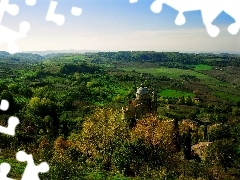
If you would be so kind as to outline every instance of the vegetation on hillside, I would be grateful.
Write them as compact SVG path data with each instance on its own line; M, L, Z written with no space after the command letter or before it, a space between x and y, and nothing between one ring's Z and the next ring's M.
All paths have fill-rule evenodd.
M9 177L20 178L26 164L15 161L15 153L20 150L24 150L28 153L32 153L36 164L43 161L49 162L50 168L49 172L40 175L41 179L56 179L60 180L71 179L174 179L239 179L240 173L240 96L240 73L240 59L239 55L223 54L192 54L173 52L125 52L106 52L79 54L54 54L43 56L22 53L13 55L4 52L0 52L0 72L2 76L0 83L0 99L7 99L10 103L9 110L0 114L0 125L6 126L8 117L14 115L18 117L21 123L16 127L16 135L12 137L0 133L1 148L0 163L9 162L12 167ZM157 92L158 107L156 115L149 114L138 119L134 127L129 127L129 121L123 118L121 109L134 99L136 90L142 83Z

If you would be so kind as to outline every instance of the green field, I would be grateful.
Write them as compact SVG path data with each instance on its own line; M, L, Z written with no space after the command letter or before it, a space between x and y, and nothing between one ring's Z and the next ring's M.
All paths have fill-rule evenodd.
M194 70L199 71L206 70L210 70L213 68L210 66L202 64L198 64L197 66L196 64Z
M159 68L146 68L130 67L126 67L122 69L126 71L132 71L134 70L141 73L149 73L158 76L167 76L171 78L179 78L180 75L184 74L196 76L207 76L193 71L180 69L174 68L161 67Z
M220 91L217 91L212 94L218 97L221 98L222 98L228 101L230 100L234 102L240 102L240 97L235 95Z
M199 79L205 84L210 84L208 85L214 84L214 85L218 84L224 86L229 87L230 84L228 83L223 82L212 77L201 73L196 71L173 68L162 67L158 68L146 68L130 67L126 67L122 69L126 71L132 71L134 70L141 73L149 73L153 75L160 76L166 76L170 78L177 79L181 79L180 75L189 75L194 76Z
M168 98L170 97L174 98L178 98L183 96L186 97L191 96L189 97L194 97L194 94L181 91L179 91L171 89L166 89L162 91L159 93L160 96Z

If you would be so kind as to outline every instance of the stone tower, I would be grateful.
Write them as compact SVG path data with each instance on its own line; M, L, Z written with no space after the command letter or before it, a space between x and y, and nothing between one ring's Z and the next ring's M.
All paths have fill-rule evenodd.
M154 91L149 89L148 88L143 86L143 84L140 84L142 85L138 88L137 88L135 100L129 101L129 105L125 107L122 108L123 114L123 118L126 119L135 120L135 121L145 115L150 114L156 114L157 110L157 104L156 95Z

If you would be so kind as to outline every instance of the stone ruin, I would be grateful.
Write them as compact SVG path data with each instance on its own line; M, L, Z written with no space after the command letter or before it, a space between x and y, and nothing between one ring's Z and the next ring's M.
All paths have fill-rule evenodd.
M141 86L137 88L136 94L136 98L133 100L129 100L129 102L127 106L126 107L122 107L123 117L123 119L125 119L129 120L134 123L136 122L136 120L148 114L156 114L157 110L157 100L156 96L155 91L143 86L143 84L141 84Z

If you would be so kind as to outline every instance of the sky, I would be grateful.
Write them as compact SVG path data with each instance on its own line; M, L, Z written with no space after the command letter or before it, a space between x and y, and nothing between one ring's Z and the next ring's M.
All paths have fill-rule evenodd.
M228 33L227 28L230 24L234 22L233 18L223 12L212 23L220 28L220 33L217 37L213 38L208 34L202 20L201 11L191 11L184 13L186 19L186 23L180 27L174 23L178 11L164 4L162 10L158 15L150 10L151 3L155 0L140 0L136 3L132 4L127 0L56 0L58 3L55 13L65 15L65 23L61 26L56 25L54 22L46 21L45 18L48 11L50 0L38 0L35 6L31 7L27 6L23 0L10 0L10 2L19 5L20 9L18 16L13 16L5 13L2 20L1 25L5 26L15 31L19 31L19 23L24 20L29 22L31 26L26 38L20 39L16 41L20 51L66 50L70 49L81 50L119 51L168 51L191 52L235 52L239 53L240 41L240 32L236 35L232 35ZM82 14L79 16L73 16L70 11L73 6L82 8ZM7 44L0 44L0 50L7 50Z

